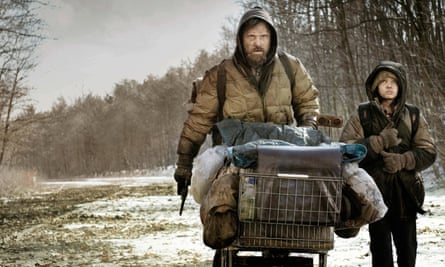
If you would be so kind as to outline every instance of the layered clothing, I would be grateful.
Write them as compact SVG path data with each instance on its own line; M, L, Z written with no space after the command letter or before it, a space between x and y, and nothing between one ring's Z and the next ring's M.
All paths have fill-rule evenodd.
M358 111L352 115L344 127L340 140L341 142L352 143L359 143L368 147L368 153L364 160L360 163L360 167L366 170L374 179L382 193L391 214L401 218L415 216L417 211L419 211L418 203L414 203L409 189L404 185L410 182L415 183L416 179L416 173L426 169L434 163L436 156L436 148L432 138L428 130L428 125L422 114L419 114L417 130L413 133L413 128L411 115L405 104L407 92L406 79L405 74L398 64L384 63L376 67L367 80L366 84L366 89L370 104L367 120L370 120L371 126L371 133L365 133L362 125L366 122L360 122L360 118ZM387 149L388 152L401 154L410 151L414 154L415 162L415 167L411 170L404 169L395 173L391 173L385 172L383 168L384 164L382 155L377 153L371 148L369 136L373 135L377 135L386 127L395 127L398 131L398 137L402 140L399 145ZM387 117L382 107L376 93L377 88L371 88L375 77L380 70L388 70L395 74L398 80L399 89L399 93L396 99L396 108L393 117Z
M186 158L194 158L198 152L208 133L212 131L216 122L222 118L237 119L247 122L268 122L278 124L316 127L316 119L319 113L319 93L306 69L299 60L287 54L294 79L292 84L277 54L277 34L269 15L261 9L255 9L246 14L241 20L237 36L237 46L234 54L231 58L224 61L225 75L225 103L219 103L217 86L218 80L218 65L207 71L200 86L195 105L189 113L189 117L184 124L177 151L181 160L181 155L186 155ZM252 18L258 18L264 21L270 26L271 34L271 48L257 74L249 65L242 44L242 30L244 23ZM218 117L219 111L222 107L223 118Z
M415 267L417 248L416 223L417 213L423 213L422 207L424 196L423 182L417 174L434 163L436 156L436 148L428 129L427 122L420 112L413 113L412 109L419 110L407 105L406 100L408 91L405 73L400 63L385 61L379 64L371 73L366 81L365 86L369 101L365 114L358 109L356 114L352 115L346 124L339 140L348 143L359 143L365 145L368 149L367 155L360 163L360 167L364 169L372 176L383 196L388 211L384 218L369 225L370 243L373 267L393 267L392 240L397 250L397 262L399 267ZM379 77L381 72L389 72L391 78L396 79L398 92L393 102L394 111L392 115L388 115L381 104L383 100L378 91ZM377 147L375 140L383 140L388 130L397 133L398 142L382 145L381 141ZM392 161L388 161L387 157L391 157ZM386 168L389 164L390 168Z

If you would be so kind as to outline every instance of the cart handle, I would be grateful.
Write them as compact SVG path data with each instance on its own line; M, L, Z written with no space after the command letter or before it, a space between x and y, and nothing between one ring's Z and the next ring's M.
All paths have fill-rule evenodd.
M309 176L305 174L294 174L282 173L278 173L277 176L279 177L294 178L305 178L305 179L309 178Z

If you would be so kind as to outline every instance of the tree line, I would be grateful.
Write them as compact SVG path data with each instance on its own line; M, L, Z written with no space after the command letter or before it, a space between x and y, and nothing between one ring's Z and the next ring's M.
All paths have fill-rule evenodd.
M19 101L27 94L23 90L21 99L13 92L15 76L13 71L1 77L1 137L5 144L1 151L0 165L33 170L45 177L70 177L86 175L105 175L110 172L143 170L175 164L177 142L186 116L192 81L233 52L237 18L232 18L222 30L220 44L211 52L203 50L194 60L184 62L179 66L171 67L161 78L148 74L144 81L124 80L117 83L109 95L99 96L88 94L80 97L72 104L68 104L63 98L59 98L50 111L36 112L34 108ZM434 168L437 178L443 172L445 149L445 108L443 102L445 95L445 31L444 0L418 1L401 0L395 1L371 0L329 0L319 1L309 0L239 1L241 10L260 4L271 13L279 33L279 43L282 48L301 59L311 75L320 93L322 113L341 115L346 120L359 104L367 99L363 83L379 60L391 60L401 62L406 66L410 93L409 102L418 105L428 122L439 151L438 161ZM16 110L16 117L8 119L6 104L12 98L11 111ZM341 129L329 131L335 140ZM0 34L8 34L4 30L0 28ZM2 63L8 62L2 57ZM1 4L0 9L7 8ZM33 23L40 25L38 20Z

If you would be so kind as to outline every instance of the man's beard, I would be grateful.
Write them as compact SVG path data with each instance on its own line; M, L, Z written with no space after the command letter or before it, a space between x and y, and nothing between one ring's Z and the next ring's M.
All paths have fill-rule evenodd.
M247 63L248 63L250 67L254 68L258 68L262 66L266 61L266 56L264 53L261 55L257 55L250 53L251 54L247 54Z

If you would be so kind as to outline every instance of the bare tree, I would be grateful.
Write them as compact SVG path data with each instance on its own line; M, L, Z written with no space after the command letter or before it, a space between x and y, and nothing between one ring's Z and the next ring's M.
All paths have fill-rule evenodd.
M360 102L367 99L364 82L371 70L379 61L388 59L401 62L407 67L411 102L418 105L428 121L439 148L439 164L444 165L445 152L444 107L442 103L445 97L444 60L445 51L444 42L444 0L416 1L403 0L383 1L354 0L348 1L330 0L324 1L310 0L239 1L244 8L261 5L271 13L279 33L279 44L290 53L300 58L309 71L320 91L322 113L336 114L348 118ZM190 97L192 81L233 52L237 24L232 21L223 31L222 40L218 49L212 52L202 51L195 60L183 62L181 66L171 67L163 77L149 76L141 83L125 80L116 84L113 94L103 97L89 95L79 98L71 107L62 98L39 122L46 127L29 126L27 146L14 149L17 164L36 168L48 177L100 174L112 171L144 169L174 164L179 134L187 115L186 104ZM0 79L0 103L1 111L5 111L12 88L12 80ZM0 73L1 77L12 77L13 72L7 70L12 58L2 57ZM37 116L31 111L24 116L33 117ZM340 130L332 133L334 139L339 135Z
M441 0L418 1L404 0L377 0L373 1L361 0L342 1L336 0L291 0L287 1L271 0L261 1L241 1L245 8L260 5L264 7L271 13L279 33L280 43L288 51L301 58L313 77L316 85L320 90L322 112L333 113L348 118L359 103L366 100L364 82L372 68L381 60L391 60L400 62L407 67L410 91L408 100L421 107L429 123L439 151L439 162L443 167L445 155L445 126L443 122L445 111L444 101L445 75L445 16L444 12L445 1Z
M0 166L4 163L8 145L11 138L11 122L13 119L13 115L26 108L26 104L24 100L28 94L28 88L23 84L23 80L26 76L27 72L34 67L32 55L39 42L43 37L38 34L43 22L34 13L36 6L33 1L25 0L17 0L15 1L2 1L0 5L0 110L1 130L0 141Z

